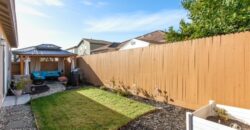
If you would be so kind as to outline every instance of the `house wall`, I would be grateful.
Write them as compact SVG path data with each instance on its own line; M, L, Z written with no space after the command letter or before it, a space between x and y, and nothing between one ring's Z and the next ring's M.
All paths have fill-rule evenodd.
M133 40L130 40L127 44L120 48L120 50L125 50L139 48L145 47L149 46L150 43L135 39L131 39Z
M74 53L74 48L70 49L67 49L68 52Z
M0 38L5 40L0 40L0 107L1 107L4 97L6 94L7 87L10 81L10 69L9 65L10 63L9 59L11 55L10 54L10 50L9 52L10 48L6 37L5 31L4 33L3 27L1 23L1 20L0 23Z
M81 56L85 55L89 55L90 53L90 43L89 42L84 40L77 49L78 49L78 53L77 54Z
M90 50L93 50L104 46L106 45L96 44L90 44Z
M3 97L4 93L3 95L4 82L3 84L4 79L4 75L3 70L4 70L3 65L4 67L3 60L4 60L3 53L3 46L0 46L0 107L1 107L3 99Z

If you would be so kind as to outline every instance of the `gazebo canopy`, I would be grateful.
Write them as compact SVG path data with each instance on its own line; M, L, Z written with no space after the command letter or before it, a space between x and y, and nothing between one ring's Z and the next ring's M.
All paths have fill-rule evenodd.
M37 46L34 46L26 48L15 50L13 52L14 55L30 56L47 57L67 57L76 56L76 54L71 53L65 50L62 50L61 47L51 44L41 44Z
M58 60L58 69L60 70L64 70L64 59L70 58L71 60L71 68L74 69L75 67L75 58L77 55L73 53L61 49L61 47L51 44L41 44L39 45L30 47L19 49L12 51L12 52L14 55L14 60L18 54L20 61L20 70L21 74L23 74L28 75L30 71L28 70L35 71L39 71L41 68L41 63L40 59L43 58L57 58ZM31 63L30 65L28 64Z

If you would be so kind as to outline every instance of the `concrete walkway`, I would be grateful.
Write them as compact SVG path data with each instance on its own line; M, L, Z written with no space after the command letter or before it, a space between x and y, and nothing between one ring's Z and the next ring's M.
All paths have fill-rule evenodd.
M5 98L3 103L3 107L9 106L20 105L26 104L31 100L31 96L28 94L24 94L26 95L18 96L8 96Z

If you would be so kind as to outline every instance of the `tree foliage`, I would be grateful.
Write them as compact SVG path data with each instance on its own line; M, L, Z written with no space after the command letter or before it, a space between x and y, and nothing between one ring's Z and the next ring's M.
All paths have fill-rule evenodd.
M177 31L170 27L166 36L166 40L169 42L198 38L229 33L245 31L250 29L250 0L182 0L182 5L188 12L188 17L191 22L187 22L183 20L180 21L179 29Z

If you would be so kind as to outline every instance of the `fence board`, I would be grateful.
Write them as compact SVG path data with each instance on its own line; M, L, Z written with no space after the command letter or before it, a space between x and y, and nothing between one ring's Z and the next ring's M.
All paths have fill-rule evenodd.
M120 87L123 86L127 87L133 92L138 89L140 89L139 96L148 96L153 97L157 100L162 101L166 98L162 93L166 92L168 97L167 101L172 104L194 109L207 103L207 101L212 99L222 104L237 106L245 108L250 108L250 46L249 44L250 32L243 32L241 33L224 35L192 40L161 45L153 45L148 47L114 52L91 55L90 56L78 57L78 67L80 67L85 80L95 85L102 85L113 86L112 80L114 81L116 86ZM145 94L145 90L149 95Z

